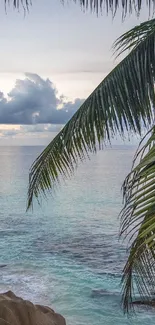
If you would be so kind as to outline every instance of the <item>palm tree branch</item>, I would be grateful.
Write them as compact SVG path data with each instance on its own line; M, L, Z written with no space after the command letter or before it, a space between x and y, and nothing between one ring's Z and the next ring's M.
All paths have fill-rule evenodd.
M78 164L79 160L83 161L86 157L89 157L90 152L94 152L102 146L103 142L109 141L117 132L123 137L128 132L131 136L131 133L141 134L142 128L152 124L153 120L153 111L152 107L155 106L154 84L155 76L155 31L148 34L147 38L141 40L138 46L131 51L128 56L117 65L112 71L99 85L85 101L71 119L60 132L52 141L34 163L30 171L30 178L28 194L28 208L31 206L34 195L37 197L42 191L54 189L55 184L60 181L60 175L65 178L69 175L74 172ZM48 175L48 184L45 176ZM139 67L137 72L137 63ZM150 49L152 54L149 55ZM143 87L144 83L147 86Z
M113 17L114 17L118 9L121 8L122 14L122 18L124 19L125 18L127 14L132 14L130 13L135 12L138 17L140 13L143 5L144 5L144 1L140 0L128 0L130 1L124 0L89 0L91 1L85 0L74 0L74 2L78 2L82 8L82 9L87 10L89 9L91 12L95 11L98 15L98 13L103 11L103 8L107 13L111 12ZM23 7L28 9L29 5L31 4L31 0L4 0L5 4L10 4L19 9L20 5L24 6ZM145 3L149 10L149 15L152 11L154 14L155 4L155 0L146 0ZM62 0L63 4L66 0Z
M152 292L155 287L155 275L154 271L155 261L155 256L154 252L155 248L155 205L154 201L155 195L154 187L155 181L155 128L154 126L146 136L150 135L146 143L140 142L143 145L136 154L135 162L132 171L127 177L123 185L125 204L121 214L121 235L125 235L125 237L129 237L129 241L132 242L128 259L123 272L123 276L122 280L123 284L123 291L122 302L125 311L129 311L133 301L134 295L134 288L133 283L135 280L137 292L140 296L141 300L148 300L152 298ZM144 142L147 139L144 136Z
M14 7L12 8L19 9L21 8L19 7L22 7L26 13L26 11L29 11L29 6L32 5L32 1L30 0L4 0L5 8L6 10L8 5L10 5Z
M114 51L117 55L118 56L124 52L128 50L134 49L138 47L140 43L148 38L148 35L153 34L155 29L155 20L153 19L152 19L141 23L141 24L136 26L127 32L126 32L117 39L113 46ZM137 68L139 68L138 65Z

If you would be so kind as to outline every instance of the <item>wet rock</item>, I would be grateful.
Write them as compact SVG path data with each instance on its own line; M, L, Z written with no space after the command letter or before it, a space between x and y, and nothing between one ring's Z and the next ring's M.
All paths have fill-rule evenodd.
M54 312L50 307L39 305L34 305L32 302L28 301L16 296L13 292L9 291L8 292L1 294L0 295L0 325L7 325L5 324L15 325L66 325L65 319L61 315Z
M1 263L0 268L3 268L7 266L6 264L2 264Z
M110 291L103 289L94 289L93 291L92 289L91 296L93 298L95 298L107 296L118 296L118 294L119 293Z

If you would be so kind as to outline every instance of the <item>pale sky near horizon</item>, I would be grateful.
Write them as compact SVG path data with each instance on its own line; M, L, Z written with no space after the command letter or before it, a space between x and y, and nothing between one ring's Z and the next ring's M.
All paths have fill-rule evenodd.
M63 6L60 0L32 0L33 4L25 18L23 11L18 12L8 8L6 15L2 0L0 6L0 40L1 44L0 61L0 145L11 144L47 144L53 136L76 110L84 100L110 71L114 67L117 62L112 55L111 47L116 38L129 29L148 18L148 9L143 10L139 20L133 15L126 18L125 22L121 22L121 13L118 13L113 21L109 13L109 17L104 13L98 17L88 11L84 13L79 6L72 1L66 2ZM61 112L57 109L62 108ZM67 115L63 114L67 111Z

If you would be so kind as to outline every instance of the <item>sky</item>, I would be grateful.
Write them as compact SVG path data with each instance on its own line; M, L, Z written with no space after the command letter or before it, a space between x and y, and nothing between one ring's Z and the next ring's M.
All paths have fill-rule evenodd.
M72 116L88 96L112 69L118 62L113 55L112 48L113 42L123 33L148 18L148 11L144 9L139 19L133 14L122 23L121 12L118 12L114 20L109 13L108 17L104 12L98 16L90 11L84 12L80 7L78 3L76 4L72 1L67 1L63 4L58 0L32 0L32 5L29 12L25 16L22 7L19 12L7 7L7 14L3 5L3 0L0 4L0 41L1 45L0 60L0 145L46 145Z

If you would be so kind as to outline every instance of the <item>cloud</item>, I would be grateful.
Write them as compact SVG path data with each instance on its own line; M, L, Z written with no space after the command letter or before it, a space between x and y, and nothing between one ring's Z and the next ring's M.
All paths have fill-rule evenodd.
M84 99L76 98L73 102L69 101L68 102L64 96L58 96L58 92L53 83L48 79L45 80L38 75L30 73L26 73L24 80L20 79L16 80L15 86L8 94L6 98L2 92L0 92L0 124L32 125L39 124L53 124L64 125L73 115L80 106L83 103Z
M22 138L28 139L35 138L39 140L40 139L45 138L49 139L49 141L60 131L63 126L64 125L56 124L58 125L50 124L37 124L35 125L6 125L8 126L2 125L0 128L0 140L6 139L10 139L14 140L19 139L24 139Z

